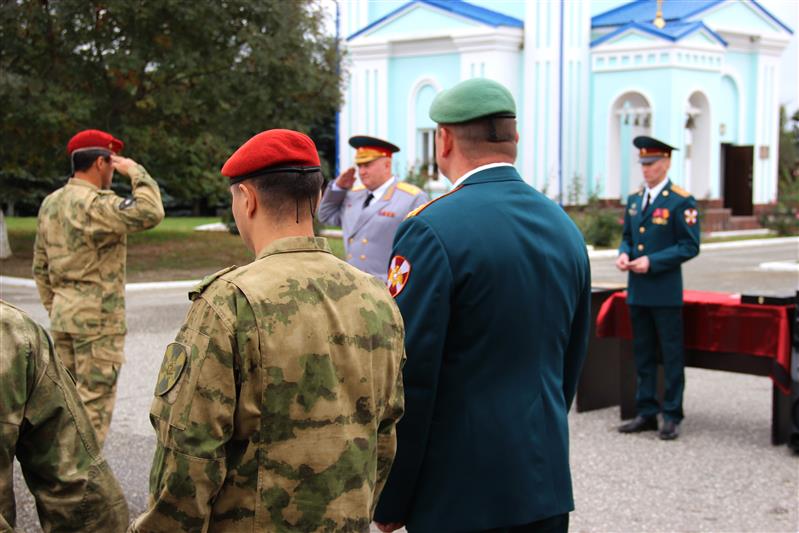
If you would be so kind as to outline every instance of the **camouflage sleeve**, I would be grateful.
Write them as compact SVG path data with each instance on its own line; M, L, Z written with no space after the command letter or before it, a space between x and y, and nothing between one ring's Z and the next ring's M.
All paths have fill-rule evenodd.
M70 376L57 356L45 331L21 312L0 302L0 415L3 451L16 445L16 453L29 488L35 499L41 525L44 531L123 532L128 524L128 509L122 490L102 456L90 422ZM8 427L16 428L16 443L8 439ZM0 486L7 481L3 476Z
M237 393L235 373L232 355L236 345L232 324L217 313L203 295L195 300L184 324L173 343L167 347L156 386L150 416L157 435L157 444L151 471L148 510L131 526L130 531L203 531L210 515L212 503L226 476L226 445L232 436Z
M387 390L388 396L383 416L378 426L377 445L377 476L373 504L371 511L374 515L374 510L384 487L393 463L397 448L396 425L404 411L404 395L402 374L401 369L406 359L404 347L404 327L400 332L399 340L396 349L402 353L401 364L393 383L393 387ZM401 317L397 311L397 323L402 324Z
M93 227L96 232L127 233L133 233L152 228L159 224L164 219L164 211L159 187L157 183L140 164L130 175L133 198L122 198L110 191L102 191L95 200L93 206Z
M32 268L33 275L40 297L42 304L49 313L51 309L54 294L52 288L49 275L49 264L44 243L44 239L40 229L41 224L37 224L37 233L35 238Z

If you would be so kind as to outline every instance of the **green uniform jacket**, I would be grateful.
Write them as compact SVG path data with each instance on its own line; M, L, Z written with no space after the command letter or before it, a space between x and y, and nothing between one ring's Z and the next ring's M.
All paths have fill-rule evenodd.
M175 342L167 348L151 408L151 418L158 440L150 478L150 509L131 527L134 532L254 532L368 531L374 504L390 469L396 447L395 424L403 412L401 365L404 355L401 315L382 282L332 256L324 239L288 238L272 242L251 264L212 275L191 293L193 304Z
M126 333L124 293L126 266L127 234L152 228L163 220L164 212L158 185L141 165L130 176L133 198L122 198L110 190L102 190L84 180L73 178L63 187L50 194L43 202L39 211L33 261L33 273L42 302L50 315L52 331L81 335L122 334Z
M41 525L45 532L93 532L112 533L125 531L128 523L128 509L121 489L102 456L91 425L71 378L53 349L46 332L22 311L0 300L0 531L8 531L15 523L15 502L13 488L13 458L17 458L28 486L35 499Z
M683 288L681 264L699 254L700 232L699 216L694 198L685 190L669 181L646 211L642 215L643 189L629 196L624 218L623 234L619 252L628 254L631 260L648 255L650 263L649 272L642 274L628 272L628 292L627 301L628 305L653 306L681 306L683 302Z
M432 532L476 531L526 523L567 512L574 508L569 463L567 417L587 348L590 317L590 266L584 241L576 227L560 207L523 181L511 165L479 170L451 193L435 200L401 225L394 241L394 255L405 258L397 272L389 272L389 284L404 272L409 274L396 299L405 322L407 361L403 371L407 412L398 426L398 453L374 518L381 522L407 522L409 531Z

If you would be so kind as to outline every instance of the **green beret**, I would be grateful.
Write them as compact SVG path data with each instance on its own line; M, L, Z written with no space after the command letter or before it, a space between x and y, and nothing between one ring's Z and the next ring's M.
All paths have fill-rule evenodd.
M497 82L484 78L474 78L462 82L447 90L440 92L432 102L429 113L430 118L435 122L441 124L454 124L466 122L480 118L492 116L515 118L516 114L516 108L514 100L509 90Z

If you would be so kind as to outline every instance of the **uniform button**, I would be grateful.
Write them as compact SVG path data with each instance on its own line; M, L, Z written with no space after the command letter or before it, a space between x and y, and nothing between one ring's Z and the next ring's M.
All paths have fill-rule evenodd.
M348 254L347 257L347 259L352 259L352 254Z
M643 234L647 230L643 226L639 228L639 232Z
M664 190L662 193L663 196L666 197L669 195L669 191L668 190Z
M359 258L362 260L365 260L366 258L366 256L362 254Z
M363 240L362 238L362 243L365 244L369 243L368 242L368 239L364 238Z
M351 236L348 240L348 241L350 244L353 243L354 240Z
M644 245L643 244L639 244L637 247L638 250L641 251L644 249Z

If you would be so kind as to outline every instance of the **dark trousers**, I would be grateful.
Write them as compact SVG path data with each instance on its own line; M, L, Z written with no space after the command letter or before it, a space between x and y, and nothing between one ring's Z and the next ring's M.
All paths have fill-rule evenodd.
M510 527L487 530L481 533L568 533L569 513L565 513L537 521L528 524Z
M665 391L662 408L664 419L680 422L683 418L682 400L685 385L682 307L665 307L629 306L633 335L633 348L637 375L636 406L637 414L645 417L656 416L661 410L657 397L657 374L658 368L657 347L660 347L664 367Z

